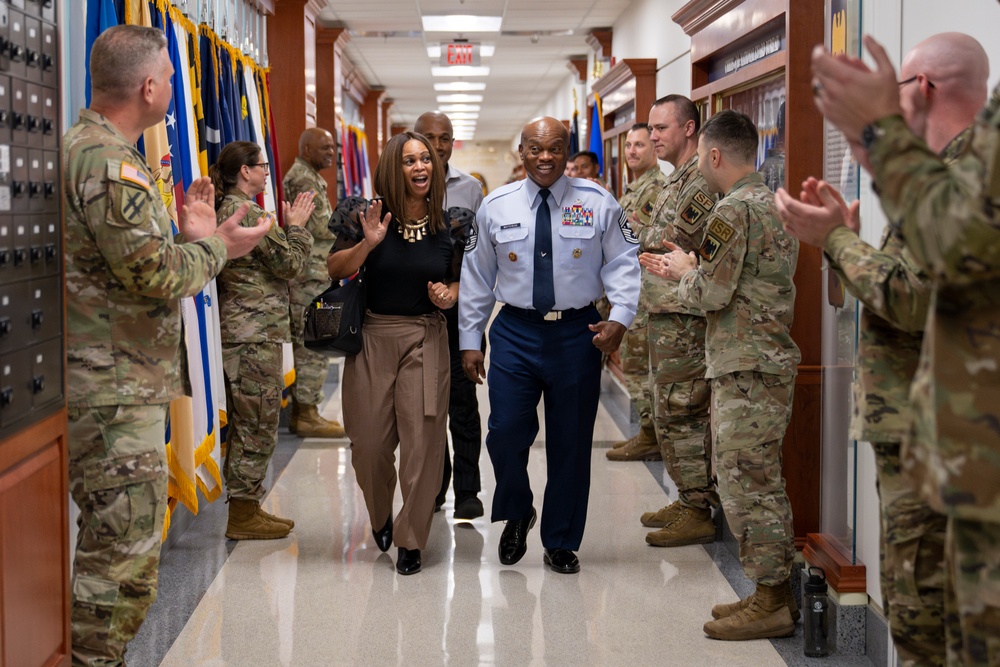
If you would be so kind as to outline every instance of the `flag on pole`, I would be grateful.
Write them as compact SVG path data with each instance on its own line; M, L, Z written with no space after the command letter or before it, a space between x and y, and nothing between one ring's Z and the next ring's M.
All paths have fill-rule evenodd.
M570 128L569 149L569 155L572 156L579 152L579 116L578 111L574 109Z
M223 145L223 139L222 130L223 124L219 101L219 83L217 55L215 47L215 34L208 26L203 25L199 26L199 36L201 75L201 93L204 110L206 143L207 147L207 165L213 164L217 161Z
M589 150L595 153L598 157L599 175L603 176L604 172L604 151L602 123L603 115L601 109L601 102L599 94L595 93L595 102L593 108L593 113L590 126L589 140Z
M87 0L85 37L86 41L86 52L85 57L86 79L85 89L87 106L89 107L91 102L91 91L90 56L93 43L100 34L108 28L119 24L119 20L113 0Z

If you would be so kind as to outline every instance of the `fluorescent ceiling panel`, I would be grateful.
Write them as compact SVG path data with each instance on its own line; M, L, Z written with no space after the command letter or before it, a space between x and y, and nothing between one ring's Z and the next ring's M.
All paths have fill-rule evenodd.
M490 72L490 67L486 66L466 66L453 66L447 67L435 66L431 66L432 76L438 77L459 76L488 76Z
M453 14L451 15L425 15L421 17L424 32L449 32L460 33L483 32L500 32L503 18L499 16L481 16Z
M434 83L434 91L448 91L452 92L467 91L481 91L485 89L487 83L477 82L455 81L457 82L438 83Z
M481 111L481 105L475 104L450 104L448 105L439 105L438 110L445 113L456 112L477 112Z
M437 102L442 103L478 103L483 101L483 95L456 93L457 94L439 95L436 98Z

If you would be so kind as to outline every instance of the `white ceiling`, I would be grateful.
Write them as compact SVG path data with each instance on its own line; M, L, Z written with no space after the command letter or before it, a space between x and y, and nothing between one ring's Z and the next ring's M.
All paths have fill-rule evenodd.
M553 92L569 75L566 64L571 56L584 57L592 50L585 40L592 29L610 27L632 0L330 0L318 17L322 23L338 22L352 33L346 52L370 86L383 86L392 100L391 121L411 126L421 113L439 107L434 89L434 83L462 80L486 82L482 103L475 135L476 141L509 141L532 115L552 97ZM433 77L427 47L460 37L497 46L494 55L481 61L492 70L487 77ZM501 33L422 33L421 15L466 14L503 17Z

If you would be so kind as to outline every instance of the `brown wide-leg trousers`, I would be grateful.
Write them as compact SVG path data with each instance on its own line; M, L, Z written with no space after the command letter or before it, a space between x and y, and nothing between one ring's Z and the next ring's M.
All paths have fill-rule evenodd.
M345 363L342 405L346 433L351 442L353 469L364 495L373 529L379 530L391 515L396 484L395 449L400 448L399 480L404 506L393 522L393 542L408 549L423 549L426 545L433 516L435 498L441 486L450 383L450 371L445 320L439 312L424 316L412 317L376 315L369 312L364 322L362 351Z

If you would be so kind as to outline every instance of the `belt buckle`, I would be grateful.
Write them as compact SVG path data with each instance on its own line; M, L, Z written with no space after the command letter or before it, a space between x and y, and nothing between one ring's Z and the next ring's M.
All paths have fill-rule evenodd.
M542 317L546 321L557 321L561 320L562 316L562 311L549 311Z

